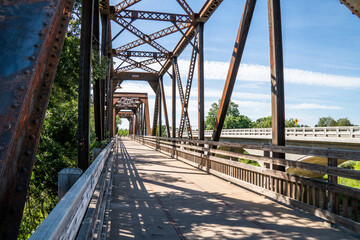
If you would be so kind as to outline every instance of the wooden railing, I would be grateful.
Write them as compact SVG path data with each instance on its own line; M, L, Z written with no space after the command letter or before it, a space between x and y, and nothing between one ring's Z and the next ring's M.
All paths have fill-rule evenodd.
M337 159L360 161L360 151L290 146L283 146L248 144L192 140L171 138L163 138L147 136L131 136L136 140L155 149L210 173L281 202L304 210L330 222L341 225L360 234L359 209L360 190L358 189L338 184L337 178L341 177L351 179L360 180L360 171L350 169L338 168ZM271 152L286 153L322 157L328 158L328 166L271 157ZM328 174L328 181L321 180L284 172L272 169L273 164L325 174ZM256 149L264 151L264 156L257 156L218 149L221 145L227 149ZM252 160L258 162L262 167L239 162L238 158Z
M286 136L288 139L307 138L307 139L314 138L331 138L356 140L360 141L360 127L358 126L348 127L302 127L286 128ZM272 128L247 128L243 129L222 129L221 137L230 138L228 137L252 138L264 138L271 139L272 133ZM211 137L213 132L212 130L205 130L205 137ZM193 130L193 136L198 136L198 130ZM183 134L186 136L186 133Z
M102 221L104 217L105 199L103 194L111 185L111 169L113 158L110 153L116 139L113 139L99 155L71 188L59 202L29 239L66 239L66 240L78 238L79 239L87 239L89 235L92 236L96 230L98 235L101 233ZM86 221L83 221L85 215Z

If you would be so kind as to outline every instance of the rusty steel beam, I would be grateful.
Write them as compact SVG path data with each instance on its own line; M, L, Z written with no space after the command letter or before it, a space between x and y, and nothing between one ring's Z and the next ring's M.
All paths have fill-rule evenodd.
M135 69L131 67L136 66L138 68L140 68L146 71L151 73L158 74L158 71L155 70L142 64L141 63L126 57L121 56L117 56L117 58L118 58L125 61L126 62L130 64L129 68L124 67L119 69L127 69L125 70L133 69ZM119 71L118 69L117 71Z
M360 18L360 1L356 0L340 0L340 2L346 6L353 14Z
M176 78L175 67L173 64L172 71L172 136L170 137L175 138L176 136Z
M158 90L156 93L154 108L153 121L153 126L151 135L154 136L156 136L156 132L158 116L159 104L159 94L160 94Z
M197 45L198 43L198 39L196 36L194 39L194 45L189 66L188 76L186 85L185 92L184 100L182 104L182 108L180 120L179 133L179 137L182 137L185 124L188 126L190 126L190 122L188 114L188 106L193 77L195 68L196 60L198 53L198 49ZM191 139L192 138L191 133L190 135L191 129L190 127L190 131L190 133L188 128L188 135Z
M113 49L113 54L115 57L119 55L119 56L128 57L138 57L143 58L141 57L151 58L155 58L153 59L160 58L166 58L170 55L159 52L140 51L120 51L122 52L115 50L117 49Z
M63 44L74 1L56 0L58 1L30 1L22 2L16 1L2 2L3 10L0 31L0 36L6 36L2 42L2 50L0 72L1 105L0 110L0 209L0 239L17 239L18 232L28 189L36 152L40 138L40 134L46 111L55 74Z
M137 28L128 22L123 19L119 18L114 18L113 16L112 20L117 23L121 26L125 28L130 32L154 48L161 52L165 54L169 54L169 51L166 49L161 45L154 40L153 40L147 35Z
M173 59L173 65L175 68L175 76L177 81L179 93L180 98L181 102L181 106L184 106L185 100L185 98L182 85L179 68L177 63L177 59L175 56ZM191 139L193 138L192 133L191 127L190 120L188 116L188 112L184 112L184 116L187 129L188 133L188 137ZM179 128L178 135L181 139L183 133L180 130L180 126ZM180 123L181 125L181 120Z
M90 99L91 77L92 46L93 27L94 5L94 0L90 1L84 1L82 5L82 13L80 47L79 80L79 87L78 116L78 167L85 172L88 167L90 163Z
M184 10L188 15L189 17L193 17L194 15L194 13L190 6L189 6L185 0L176 0L179 4Z
M231 58L231 60L225 84L216 120L212 137L212 141L219 141L221 133L226 116L227 111L231 98L232 93L236 79L246 41L252 18L256 3L256 0L246 0L236 40L233 52Z
M159 31L153 33L149 35L148 36L151 41L161 38L176 32L177 32L179 27L179 29L184 29L189 27L191 25L187 23L179 23L175 25L178 27L173 26L168 27ZM147 42L141 39L137 39L137 40L131 42L117 48L116 49L117 53L118 52L126 51L144 44Z
M285 112L284 89L283 59L282 36L281 21L281 17L280 0L268 0L268 11L269 25L270 49L271 87L272 116L272 144L276 145L285 146ZM285 154L273 152L273 157L280 158L285 158ZM274 169L285 171L285 167L283 166L274 165Z
M182 37L172 52L172 56L179 56L183 51L189 43L196 33L196 24L200 21L205 23L211 16L223 1L224 0L207 0L203 7L202 8L199 13L199 17L198 19L194 19L193 23L188 29L185 33L185 36ZM159 73L160 75L164 75L172 65L172 60L168 59L162 68Z
M149 11L129 10L118 11L114 8L109 7L111 8L109 9L113 9L111 13L113 17L120 18L127 18L134 19L149 20L162 21L179 22L190 23L193 21L192 20L188 15L171 13L153 12Z
M108 61L108 46L109 30L108 26L109 22L108 14L104 13L100 15L101 23L101 54L102 58L106 61ZM105 97L105 93L107 92L108 76L106 76L105 79L101 79L101 92L102 94L100 95L101 99L102 106L101 119L103 124L102 127L103 128L102 133L102 139L106 139L107 126L108 124L106 120L107 120L107 114L105 108L107 101ZM108 2L106 1L101 1L102 6L100 7L104 7L105 9L101 8L103 12L106 12L104 4Z
M141 1L142 0L125 0L115 5L117 11L121 11L126 9L131 6Z
M169 122L168 118L167 107L165 93L163 83L163 76L160 76L159 79L160 92L162 100L163 107L164 113L165 122L167 137L171 137L170 133Z
M94 114L95 126L96 140L98 141L102 141L103 139L103 124L101 114L103 106L102 102L102 88L101 83L102 85L102 80L100 79L94 79L93 94ZM93 47L95 54L94 58L98 61L100 61L99 47L100 39L100 33L99 14L100 10L99 9L99 0L94 0L94 14L93 37Z
M204 140L205 122L205 114L204 101L205 103L204 96L204 23L200 22L197 27L198 39L198 92L198 139L200 140Z

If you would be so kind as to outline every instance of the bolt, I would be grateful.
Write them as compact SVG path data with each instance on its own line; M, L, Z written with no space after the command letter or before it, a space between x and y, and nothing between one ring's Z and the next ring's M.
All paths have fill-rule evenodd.
M27 137L31 140L35 139L35 136L32 134Z
M40 32L38 34L40 37L44 35L42 34L44 33Z
M49 17L50 15L51 17L50 13L46 13L45 16Z
M39 122L39 120L35 119L37 120L33 120L33 124L38 124Z
M30 75L31 72L29 70L25 70L24 73L26 75Z
M30 56L29 59L30 60L34 61L35 60L35 56Z
M4 127L5 129L9 129L13 126L12 125L8 123L8 125L7 123Z
M31 155L31 151L30 150L26 150L25 153L26 156L30 156Z
M53 54L50 56L53 58L57 57Z
M22 170L21 171L24 173L25 173L29 170L25 167L24 167L20 169Z
M13 104L12 104L11 108L15 109L19 107L19 104L15 103Z
M42 24L44 27L48 25L47 24L46 22L42 22L44 23Z
M57 50L57 46L53 46L54 49Z
M16 189L17 193L18 192L22 191L22 187L21 186L17 186Z
M36 110L39 111L42 109L40 107L36 107Z
M35 44L34 46L35 48L39 48L41 46L39 44Z

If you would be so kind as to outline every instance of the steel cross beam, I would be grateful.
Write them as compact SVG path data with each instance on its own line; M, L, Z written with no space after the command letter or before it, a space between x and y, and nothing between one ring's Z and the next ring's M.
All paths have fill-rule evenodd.
M142 0L125 0L115 5L117 11L121 11L126 9L131 6L141 1Z
M191 23L192 19L187 15L181 14L168 13L156 12L147 11L131 10L124 10L119 12L119 11L112 7L109 8L113 9L111 13L113 17L120 18L126 18L135 19L148 20L163 21L178 22Z
M184 106L185 100L182 84L180 74L179 69L176 58L173 58L173 65L175 69L175 74L178 85L179 95L180 95L181 105ZM191 127L190 120L188 116L188 112L184 112L184 118L187 120L185 121L188 133L188 137L192 139L193 139ZM182 134L179 128L179 131L178 136L182 138Z
M234 48L225 84L216 120L212 137L212 141L219 141L221 133L226 116L227 111L230 101L239 67L241 62L242 56L246 41L252 18L256 3L256 0L246 0L241 20L238 31Z
M185 0L177 0L177 1L179 4L184 10L188 15L188 16L193 17L194 15L194 13L191 8L187 3Z
M158 39L176 32L179 31L178 28L180 29L184 29L189 27L191 25L187 23L179 23L175 25L178 27L172 26L168 27L159 31L153 33L149 35L148 36L151 42L152 41ZM117 52L121 52L126 51L128 50L144 44L147 43L147 42L143 40L141 38L126 44L117 48L116 49Z
M181 116L179 131L179 137L182 137L183 133L184 126L186 121L189 121L188 110L188 106L190 94L192 83L195 67L196 60L197 56L197 47L193 47L190 63L187 81L186 85L184 101L182 105L182 109ZM194 39L194 46L197 46L198 42L198 38L196 36ZM185 124L190 125L190 122Z
M170 56L161 52L157 52L141 51L122 51L120 52L115 49L113 49L113 53L115 56L132 57L140 57L157 58L166 58Z
M207 0L201 10L200 10L198 19L195 19L192 24L178 43L174 50L172 52L172 56L179 56L189 43L196 33L196 26L197 22L204 22L204 23L208 20L218 7L223 1L224 0ZM168 59L160 71L160 75L164 75L172 65L172 60Z
M155 70L142 64L141 62L138 62L129 58L121 56L118 56L116 57L130 64L130 66L122 67L127 70L128 70L136 68L140 68L148 72L149 72L153 73L158 74L158 71ZM121 67L120 69L116 69L116 71L120 71ZM135 66L137 67L132 68L130 67ZM150 64L149 62L148 64ZM155 61L156 63L156 60Z
M113 18L111 19L120 25L125 28L130 32L141 39L142 40L159 51L165 54L169 54L169 51L159 44L154 40L152 40L149 36L145 34L141 31L128 22L123 19L119 18Z
M6 9L2 13L2 20L0 30L0 35L4 37L2 48L3 53L0 57L1 61L0 72L1 103L0 112L0 211L0 239L16 239L21 220L34 162L46 109L50 98L50 94L64 40L74 1L73 0L39 1L32 0L25 2L13 2L2 6Z

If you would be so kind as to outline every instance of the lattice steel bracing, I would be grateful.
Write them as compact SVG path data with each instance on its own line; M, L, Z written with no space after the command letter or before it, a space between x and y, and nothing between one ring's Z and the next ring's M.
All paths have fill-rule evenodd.
M175 75L178 87L181 103L182 106L184 106L185 100L185 98L182 85L179 68L177 62L176 58L173 59L173 64L175 68ZM192 139L193 138L192 133L190 122L190 120L188 116L188 112L184 113L185 122L188 134L188 137ZM180 131L180 127L179 129L178 136L181 137L182 137L182 132L183 130ZM182 128L182 130L184 126L183 124ZM182 121L181 122L182 124Z
M156 135L157 125L157 123L159 112L160 96L159 98L160 93L159 89L157 93L156 93L154 109L153 125L151 135L154 136Z
M115 5L115 7L117 11L121 11L126 9L131 6L141 1L142 0L125 0L123 1L122 1L119 3Z
M189 69L188 75L185 92L184 101L182 107L181 117L179 129L179 137L182 137L185 123L186 123L187 126L190 125L188 113L188 106L190 94L192 83L195 67L198 49L196 47L198 42L198 38L196 36L194 39L194 46L192 52ZM188 131L188 137L193 138L191 128ZM190 131L191 133L190 135L189 133ZM189 121L188 122L188 123L185 122Z
M114 9L115 12L113 13L114 17L121 18L139 19L146 20L166 21L177 22L191 23L192 22L191 18L187 15L181 14L165 13L157 12L143 11L129 10L119 11Z

